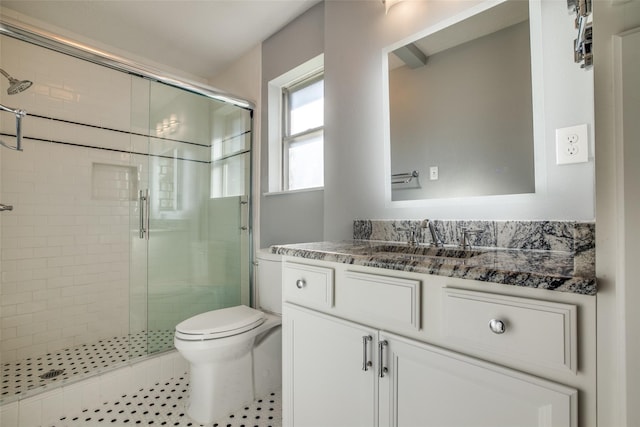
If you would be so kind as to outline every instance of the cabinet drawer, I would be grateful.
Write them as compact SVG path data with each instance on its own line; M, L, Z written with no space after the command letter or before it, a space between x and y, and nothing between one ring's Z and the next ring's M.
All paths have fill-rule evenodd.
M398 328L416 330L420 329L420 320L421 288L419 280L401 278L356 272L347 271L337 291L336 304L340 309L357 317L359 321L371 322L384 328Z
M334 279L334 270L331 268L301 264L287 262L284 264L283 273L283 297L285 301L297 303L301 305L319 308L329 308L333 307Z
M470 349L514 359L528 363L577 373L577 307L573 305L456 289L444 288L443 335L447 338Z

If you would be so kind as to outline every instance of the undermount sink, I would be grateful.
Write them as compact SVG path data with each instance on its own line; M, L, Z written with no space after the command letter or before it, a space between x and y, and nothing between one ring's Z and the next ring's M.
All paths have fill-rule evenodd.
M484 253L484 251L478 250L464 250L457 247L444 247L422 246L414 246L395 244L382 244L353 250L355 253L363 255L404 255L413 257L418 256L440 258L446 258L467 259Z

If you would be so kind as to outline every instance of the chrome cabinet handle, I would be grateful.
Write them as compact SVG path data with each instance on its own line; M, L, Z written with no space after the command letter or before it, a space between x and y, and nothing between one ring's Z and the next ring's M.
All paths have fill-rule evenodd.
M364 371L368 371L368 370L372 365L372 361L368 360L367 353L367 349L368 345L367 344L372 341L372 336L368 335L362 337L363 343L363 361L362 370Z
M13 206L11 205L0 204L0 212L3 211L11 211L13 210Z
M306 281L303 279L298 279L296 282L296 287L299 289L301 289L305 287L306 285Z
M383 359L384 353L384 347L388 345L388 341L387 340L383 340L378 343L379 359L379 377L382 378L384 377L384 374L388 372L388 368L384 365Z
M501 320L497 319L491 319L489 322L489 327L492 332L496 334L502 334L506 332L506 327L505 323Z

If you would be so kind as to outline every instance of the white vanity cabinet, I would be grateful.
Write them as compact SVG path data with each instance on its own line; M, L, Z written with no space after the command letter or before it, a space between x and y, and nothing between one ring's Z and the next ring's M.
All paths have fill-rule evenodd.
M577 391L573 389L448 351L420 342L381 332L379 341L383 346L381 366L384 372L379 380L379 425L392 427L508 427L577 426Z
M376 344L373 340L377 333L374 329L302 308L286 303L283 308L283 398L286 403L283 408L283 425L301 427L326 427L330 426L367 427L375 425L376 398L376 377L373 366L366 366L372 355L372 350ZM363 371L363 362L367 370Z
M504 295L494 291L512 287L474 282L466 289L458 289L468 281L451 282L448 278L285 257L283 276L283 425L287 427L388 427L446 427L594 426L595 375L593 357L578 357L579 352L593 347L592 342L578 343L577 322L592 319L590 313L580 313L571 295L557 295L559 302L533 299L530 290L506 289ZM500 320L506 331L502 338L489 327L489 320ZM583 312L594 311L588 303ZM493 292L480 292L480 285ZM485 327L476 328L479 321Z

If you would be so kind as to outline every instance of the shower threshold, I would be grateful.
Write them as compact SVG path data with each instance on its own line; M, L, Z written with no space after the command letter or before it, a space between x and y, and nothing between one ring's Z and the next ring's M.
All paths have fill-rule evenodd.
M0 392L0 403L6 403L35 394L43 390L84 378L120 366L124 363L144 356L173 348L174 330L160 330L158 331L142 332L128 336L113 337L88 344L84 344L44 355L32 357L2 364L2 382Z

